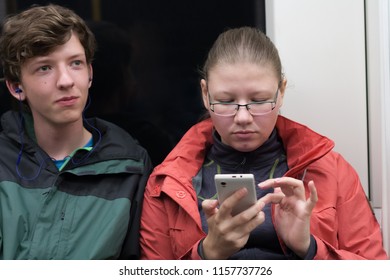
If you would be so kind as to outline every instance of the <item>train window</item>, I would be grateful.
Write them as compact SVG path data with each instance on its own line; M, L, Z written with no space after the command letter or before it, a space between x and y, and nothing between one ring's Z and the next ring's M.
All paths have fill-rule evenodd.
M203 0L191 1L173 0L169 1L147 0L119 0L114 2L107 0L75 1L28 1L7 1L7 12L10 13L27 8L33 4L41 4L54 3L71 8L88 22L97 39L98 49L93 65L94 69L94 80L90 91L91 105L86 111L87 116L98 116L118 124L130 132L149 152L154 164L160 163L189 127L196 123L204 113L199 86L199 70L212 43L220 33L228 28L243 26L256 26L265 31L265 0L250 0L246 1L224 0L215 1Z

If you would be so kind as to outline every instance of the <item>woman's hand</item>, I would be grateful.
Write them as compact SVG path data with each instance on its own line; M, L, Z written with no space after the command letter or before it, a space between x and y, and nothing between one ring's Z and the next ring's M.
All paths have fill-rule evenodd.
M247 194L247 191L244 187L233 194L224 201L218 209L218 200L206 200L201 204L206 217L208 225L208 234L203 242L203 252L206 259L226 259L241 249L247 242L251 231L264 222L265 216L262 210L265 204L260 200L255 204L246 210L232 217L232 212L233 206L237 204L239 200Z
M310 191L310 195L308 199L306 199L303 181L288 177L284 177L280 178L267 180L259 184L259 187L263 189L274 188L274 193L270 193L263 197L261 200L266 203L275 203L275 228L279 236L289 248L302 258L306 256L310 243L310 217L313 209L318 199L314 181L309 181L308 186Z

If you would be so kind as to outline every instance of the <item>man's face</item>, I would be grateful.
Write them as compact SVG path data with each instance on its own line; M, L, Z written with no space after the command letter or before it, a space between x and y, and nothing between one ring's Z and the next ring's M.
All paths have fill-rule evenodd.
M22 65L21 72L21 82L19 86L22 88L21 98L26 99L31 109L34 119L35 125L50 125L55 126L82 120L82 112L85 106L88 95L88 90L91 84L90 77L92 73L91 65L87 64L84 49L76 35L72 34L71 38L64 44L55 48L51 53L45 56L39 56L29 59Z

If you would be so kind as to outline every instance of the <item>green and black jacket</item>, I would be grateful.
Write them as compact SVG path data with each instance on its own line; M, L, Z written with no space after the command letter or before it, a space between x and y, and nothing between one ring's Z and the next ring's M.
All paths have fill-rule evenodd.
M93 135L94 143L100 142L91 153L82 148L76 152L60 172L47 154L33 141L33 133L21 133L19 127L21 122L17 112L6 112L2 118L3 130L0 134L0 259L137 259L139 255L139 225L144 189L152 167L148 154L131 136L117 126L99 119L91 119L84 125ZM101 142L96 130L92 128L88 124L98 129L101 134ZM26 121L26 127L31 129L31 121Z

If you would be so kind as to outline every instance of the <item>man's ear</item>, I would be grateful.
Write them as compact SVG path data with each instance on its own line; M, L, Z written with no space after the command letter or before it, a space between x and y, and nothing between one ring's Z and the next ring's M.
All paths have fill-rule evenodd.
M207 83L205 79L201 79L200 84L202 93L202 97L204 105L206 109L209 109L209 103L208 92Z
M91 63L89 66L89 87L91 87L93 78L93 68Z
M18 100L23 100L25 99L25 95L23 91L22 87L19 83L15 83L11 82L8 80L6 80L6 84L9 91L13 97L14 97Z

